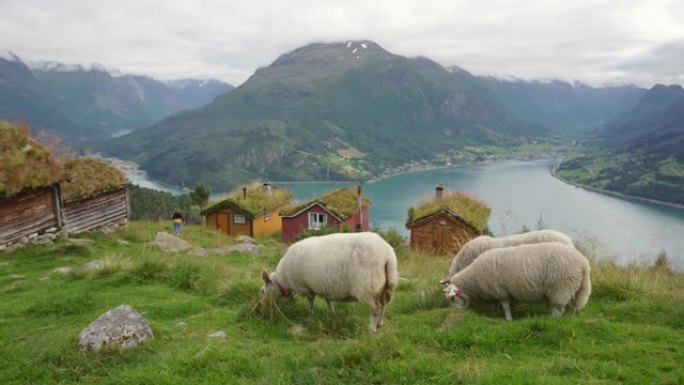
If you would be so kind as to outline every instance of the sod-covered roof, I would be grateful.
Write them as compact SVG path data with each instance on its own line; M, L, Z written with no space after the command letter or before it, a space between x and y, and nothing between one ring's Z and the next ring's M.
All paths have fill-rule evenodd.
M36 189L60 182L64 176L64 168L62 162L56 159L50 150L29 138L30 132L28 125L22 124L13 124L0 120L0 199L9 197L22 191Z
M425 201L416 208L411 207L408 212L407 227L411 227L424 219L442 211L450 214L460 219L477 230L482 232L486 230L491 210L485 203L469 195L459 192L445 192L441 200L433 198Z
M293 196L292 192L286 189L275 186L270 186L270 192L266 190L262 184L257 183L238 188L232 191L227 198L223 197L210 201L208 207L202 211L202 215L218 210L222 208L232 206L254 217L262 213L266 210L272 210L287 203ZM242 190L246 188L246 196Z
M313 198L307 201L297 205L293 205L286 208L281 211L281 216L293 216L315 203L319 204L336 216L341 219L347 218L353 214L358 210L358 203L357 188L353 187L349 188L341 188L321 196ZM364 195L362 198L362 205L366 206L371 203L371 199Z
M128 185L129 181L122 172L109 164L103 159L91 157L84 157L73 160L67 161L65 165L66 173L68 180L62 184L62 194L65 202L77 201L108 192L118 190Z

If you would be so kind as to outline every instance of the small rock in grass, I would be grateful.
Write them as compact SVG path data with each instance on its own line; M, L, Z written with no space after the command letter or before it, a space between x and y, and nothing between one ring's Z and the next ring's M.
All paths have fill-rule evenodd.
M306 332L306 328L303 325L299 324L293 324L289 329L289 333L295 336L299 336L304 334Z
M93 260L82 265L81 268L87 271L95 271L103 269L105 265L103 260Z
M11 279L18 280L26 278L24 277L26 276L15 274L13 274L8 277Z
M219 331L212 333L207 336L209 338L225 340L227 337L226 333L223 331Z
M66 266L62 266L54 269L53 272L60 274L69 274L74 270L70 267Z

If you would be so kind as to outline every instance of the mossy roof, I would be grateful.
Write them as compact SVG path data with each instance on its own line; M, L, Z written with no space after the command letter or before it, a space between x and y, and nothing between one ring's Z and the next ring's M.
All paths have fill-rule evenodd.
M297 205L293 205L286 208L281 212L281 216L293 216L314 203L318 203L340 219L348 218L358 210L358 205L357 188L351 187L349 188L341 188L318 197L313 198ZM367 206L372 202L368 196L362 195L362 205Z
M68 180L62 183L62 193L64 202L77 201L108 192L118 190L129 185L129 181L121 171L112 166L103 159L91 157L84 157L66 162L65 169Z
M202 211L202 215L209 213L228 206L232 206L254 217L262 213L266 210L271 210L287 203L293 197L293 193L286 189L275 186L271 186L270 193L265 190L262 184L258 183L248 185L238 188L232 191L228 198L222 198L216 199L209 203L208 207ZM246 197L243 192L243 188L247 188Z
M52 185L64 179L64 166L62 162L55 158L52 152L37 142L30 139L30 128L25 124L14 124L0 120L0 199L8 198L22 191L36 189Z
M459 192L445 192L441 200L433 198L424 202L416 208L410 208L406 226L410 227L424 219L441 211L446 212L460 219L477 230L482 232L486 230L491 210L485 203L472 196Z

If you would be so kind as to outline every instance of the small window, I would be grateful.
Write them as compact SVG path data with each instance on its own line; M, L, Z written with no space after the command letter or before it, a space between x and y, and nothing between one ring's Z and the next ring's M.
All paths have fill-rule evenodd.
M246 219L244 215L240 214L234 214L233 217L233 222L236 224L244 224L246 223Z
M263 214L264 216L264 221L269 221L271 218L271 211L267 209L265 209Z
M322 227L326 226L327 224L327 214L311 213L309 215L309 229L314 230L318 230Z

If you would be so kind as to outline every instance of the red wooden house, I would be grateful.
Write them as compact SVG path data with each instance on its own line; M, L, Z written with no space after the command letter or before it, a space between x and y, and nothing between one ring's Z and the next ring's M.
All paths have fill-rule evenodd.
M281 213L282 219L282 231L283 241L292 242L300 232L308 230L319 230L324 227L331 227L340 229L347 225L352 231L369 231L369 210L371 202L370 198L363 196L360 187L356 188L341 188L319 197L307 201L298 205L285 208Z

